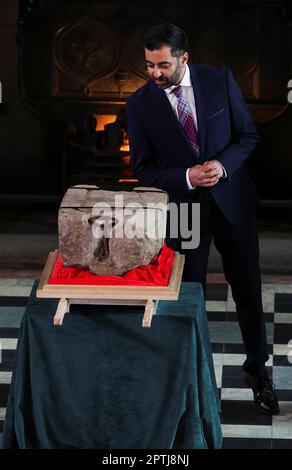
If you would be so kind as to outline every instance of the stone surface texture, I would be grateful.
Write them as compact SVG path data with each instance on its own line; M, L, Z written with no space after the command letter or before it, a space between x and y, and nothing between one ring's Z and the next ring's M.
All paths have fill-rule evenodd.
M164 243L166 226L168 196L165 192L155 188L136 188L132 191L118 191L102 190L95 186L80 185L69 188L64 197L60 206L58 218L59 240L59 249L62 260L65 267L78 267L100 275L122 275L130 269L143 265L147 265L159 251Z

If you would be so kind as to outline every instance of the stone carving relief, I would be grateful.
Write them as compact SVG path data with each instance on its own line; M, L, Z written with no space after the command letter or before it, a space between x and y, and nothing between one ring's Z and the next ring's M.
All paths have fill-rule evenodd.
M115 71L119 63L120 53L119 40L117 35L110 27L91 16L86 16L79 21L68 25L63 28L57 33L55 41L54 59L57 66L61 71L72 76L88 85L103 77Z

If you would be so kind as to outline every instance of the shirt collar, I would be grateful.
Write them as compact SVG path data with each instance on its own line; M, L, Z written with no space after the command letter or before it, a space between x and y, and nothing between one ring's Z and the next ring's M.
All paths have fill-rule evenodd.
M179 84L179 86L187 87L191 87L192 86L189 67L186 63L185 73L180 83ZM172 90L178 86L178 85L174 85L164 89L165 92L169 94Z

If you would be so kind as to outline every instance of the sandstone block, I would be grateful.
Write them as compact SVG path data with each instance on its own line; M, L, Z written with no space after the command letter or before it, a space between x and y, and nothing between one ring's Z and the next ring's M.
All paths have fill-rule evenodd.
M165 239L168 196L165 192L155 188L136 188L132 191L117 191L103 190L95 186L82 185L69 188L62 201L59 211L58 223L59 233L59 249L62 260L65 267L77 267L89 270L93 273L103 275L121 275L131 269L141 265L148 264L161 248Z

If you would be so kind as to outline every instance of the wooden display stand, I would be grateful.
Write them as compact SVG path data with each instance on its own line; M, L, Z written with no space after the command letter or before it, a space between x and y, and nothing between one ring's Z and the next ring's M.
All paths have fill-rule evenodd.
M184 262L184 256L176 252L169 281L168 286L144 286L112 285L73 285L51 284L48 283L58 256L58 249L53 252L50 252L45 266L40 281L36 294L38 298L60 298L56 313L54 317L54 325L62 325L63 320L65 313L70 311L70 304L94 304L123 305L145 305L142 327L150 327L153 315L157 309L158 300L178 300Z

